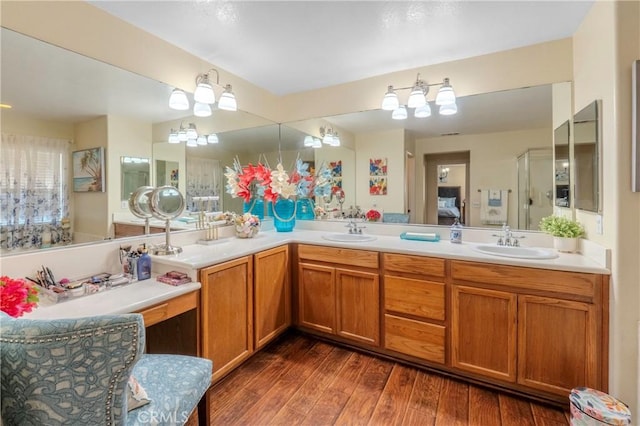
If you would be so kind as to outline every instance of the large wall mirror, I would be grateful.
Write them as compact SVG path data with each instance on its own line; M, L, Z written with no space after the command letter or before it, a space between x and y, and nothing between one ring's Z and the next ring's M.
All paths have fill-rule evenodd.
M600 129L599 113L600 109L599 101L594 101L574 115L574 145L575 207L584 211L601 212L600 193L600 158L601 146L599 133Z
M570 182L571 184L570 173L571 169L570 164L570 123L568 120L554 130L554 178L555 200L556 206L568 208L571 204L570 192Z
M167 108L170 86L3 28L2 33L2 102L14 104L11 110L2 109L2 132L74 141L71 150L103 146L106 153L107 192L98 194L69 193L67 217L71 219L74 239L72 243L96 242L113 236L112 217L130 212L122 203L123 180L120 171L120 157L151 158L150 185L168 184L175 186L187 197L187 210L196 208L189 200L189 194L219 195L220 201L211 209L239 211L242 200L230 198L225 192L221 172L237 157L244 164L266 158L273 167L281 157L285 165L292 164L297 156L316 165L323 162L339 164L346 199L344 205L409 215L411 224L438 224L439 186L458 188L460 210L466 226L480 227L497 226L482 221L483 195L488 190L508 191L503 203L507 223L517 229L537 229L537 218L552 208L553 181L551 112L552 108L551 86L538 86L459 98L457 115L445 117L434 113L431 117L397 122L385 111L362 111L281 125L245 112L215 111L214 116L204 119ZM204 134L217 133L219 143L191 148L166 142L171 128L191 121ZM328 126L337 130L343 143L341 147L304 148L304 135L319 136L319 128ZM371 164L386 163L385 194L371 190ZM427 155L447 155L453 152L469 152L468 163L453 162L445 158L433 168L424 168ZM3 217L1 242L4 246L18 235L9 217ZM439 178L439 166L448 166L451 172L447 183ZM217 162L217 169L208 168L204 160ZM536 162L519 160L535 153ZM216 176L204 176L212 170L220 170ZM37 249L37 234L30 237ZM526 216L523 209L537 213ZM41 225L35 233L46 232Z

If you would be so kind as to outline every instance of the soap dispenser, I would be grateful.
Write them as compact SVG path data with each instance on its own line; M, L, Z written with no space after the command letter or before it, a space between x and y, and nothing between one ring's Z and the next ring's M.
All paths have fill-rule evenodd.
M151 258L148 253L146 246L147 245L143 245L142 254L137 262L137 269L138 281L147 280L145 279L150 279L151 275Z
M451 225L450 236L450 242L460 244L462 241L462 226L459 221L456 217L452 226Z

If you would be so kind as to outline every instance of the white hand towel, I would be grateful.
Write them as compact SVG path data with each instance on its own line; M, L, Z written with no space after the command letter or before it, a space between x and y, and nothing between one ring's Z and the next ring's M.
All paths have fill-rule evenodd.
M481 207L480 215L482 224L495 225L500 225L507 222L508 218L508 190L501 190L487 189L481 191L480 207Z

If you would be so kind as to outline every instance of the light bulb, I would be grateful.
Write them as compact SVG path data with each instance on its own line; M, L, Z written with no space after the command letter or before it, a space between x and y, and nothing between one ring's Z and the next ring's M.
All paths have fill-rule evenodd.
M181 128L179 132L178 131L178 136L179 142L186 142L188 139L186 131L184 128Z
M392 113L392 119L397 120L402 120L407 119L408 114L406 109L404 105L400 105L399 107L395 109Z
M188 129L186 130L187 138L188 139L197 139L198 136L196 128L194 123L190 123Z
M439 90L435 102L438 105L448 105L455 104L456 100L456 97L452 87L449 83L449 79L445 78L442 86Z
M416 108L414 112L414 117L419 118L425 118L431 116L431 109L429 104L428 101L425 105Z
M313 140L313 144L310 146L315 149L323 147L322 146L322 142L319 138L315 138L314 136Z
M207 141L210 144L215 144L219 143L219 140L217 134L214 133L209 135L208 134Z
M444 105L440 106L439 110L439 114L444 116L453 115L457 113L457 107L455 103L454 104Z
M407 106L410 108L415 108L420 107L426 104L426 98L423 89L419 85L415 85L409 97Z
M304 146L306 147L310 147L314 145L313 137L309 135L306 135L304 139Z
M227 84L224 91L221 96L218 104L218 108L224 110L233 111L237 111L237 104L235 96L232 91L232 88L230 84Z
M196 102L195 102L193 111L195 116L200 117L208 117L212 115L212 111L210 105L206 103Z
M208 74L204 74L198 83L196 88L194 92L194 101L202 103L211 104L215 103L215 94L212 86L209 81Z
M388 90L384 97L382 102L381 109L384 110L393 111L399 107L399 101L397 95L394 90L392 86L388 86Z
M333 138L332 134L328 131L327 131L324 136L322 140L322 143L330 145L333 143Z
M176 131L173 129L172 128L168 139L168 143L175 144L180 142L177 131Z
M184 91L176 88L172 92L170 96L169 103L169 108L177 110L189 110L189 102L187 97Z
M191 139L191 138L187 140L186 146L189 147L197 147L198 144L196 139Z

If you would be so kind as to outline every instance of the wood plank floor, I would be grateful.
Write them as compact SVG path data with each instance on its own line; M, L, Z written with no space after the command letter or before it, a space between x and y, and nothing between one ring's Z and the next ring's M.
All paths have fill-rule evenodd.
M211 425L428 425L448 426L461 425L489 426L494 425L543 426L568 425L568 414L558 409L473 385L383 359L338 347L305 335L290 333L257 354L211 389Z

